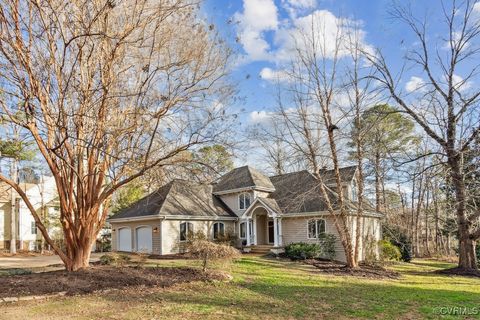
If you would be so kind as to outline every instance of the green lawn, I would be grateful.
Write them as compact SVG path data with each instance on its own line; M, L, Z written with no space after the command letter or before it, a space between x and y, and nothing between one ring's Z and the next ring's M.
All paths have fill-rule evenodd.
M419 260L410 264L402 264L391 267L403 274L400 280L377 280L332 276L319 274L314 268L297 263L249 256L234 264L231 271L234 276L233 283L198 283L181 285L167 289L129 289L124 291L76 297L67 297L41 302L25 302L0 306L0 318L5 319L158 319L166 318L183 319L229 319L233 318L244 319L286 319L299 318L354 319L359 318L372 319L436 319L442 317L446 319L478 319L480 315L460 316L456 315L442 316L434 312L435 307L457 307L480 308L480 279L442 276L429 273L431 271L452 265L428 260ZM159 261L163 265L191 265L191 261Z

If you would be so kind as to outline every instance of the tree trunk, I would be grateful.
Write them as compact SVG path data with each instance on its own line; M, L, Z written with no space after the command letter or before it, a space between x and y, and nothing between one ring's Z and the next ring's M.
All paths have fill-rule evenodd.
M82 241L76 245L75 249L72 244L67 244L68 247L70 247L68 251L70 260L64 261L65 267L67 271L77 271L89 268L89 263L93 242L89 241Z
M16 246L17 235L16 237L17 230L17 205L15 189L11 188L11 222L10 245L10 252L13 256L17 253ZM18 183L17 174L17 160L13 157L11 160L11 179Z
M470 236L470 224L466 217L466 194L464 178L462 172L460 155L456 154L454 156L450 155L448 160L451 170L451 176L453 185L455 190L456 200L456 209L458 229L459 245L459 263L458 267L465 270L478 270L478 267L476 263L475 248L475 241Z
M381 203L381 191L380 170L380 156L379 152L375 152L375 159L374 163L375 169L374 168L375 174L375 195L376 211L378 212L382 212Z

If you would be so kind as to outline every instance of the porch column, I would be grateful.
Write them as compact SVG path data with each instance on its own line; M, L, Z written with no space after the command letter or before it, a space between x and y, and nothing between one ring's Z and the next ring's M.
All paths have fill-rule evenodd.
M278 241L279 236L278 231L278 219L276 216L273 221L274 231L274 247L278 247L279 241Z
M247 217L246 224L246 246L250 246L251 244L251 238L250 221L252 219L248 218Z
M252 221L253 227L253 244L255 245L259 244L257 242L257 218L256 214L255 214Z
M282 218L278 218L278 231L279 237L278 244L279 246L283 246L283 241L282 224Z

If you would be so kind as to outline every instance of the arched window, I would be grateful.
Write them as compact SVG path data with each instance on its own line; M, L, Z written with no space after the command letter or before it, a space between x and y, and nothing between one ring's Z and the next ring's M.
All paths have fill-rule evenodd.
M240 210L244 210L248 208L250 206L251 202L250 194L248 193L241 193L239 196L239 208Z
M321 237L326 231L326 223L324 219L312 219L308 221L308 238L311 239L317 239Z
M220 222L217 222L213 224L213 239L216 240L217 240L222 237L225 236L225 230L224 223Z
M181 223L180 224L180 241L187 241L193 234L193 224L190 222L183 222Z

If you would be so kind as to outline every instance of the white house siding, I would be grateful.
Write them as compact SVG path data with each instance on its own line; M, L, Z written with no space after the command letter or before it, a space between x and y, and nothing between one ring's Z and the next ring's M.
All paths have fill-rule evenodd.
M161 219L156 219L154 220L141 221L127 222L111 222L112 230L112 250L117 252L118 248L118 230L122 228L130 228L132 244L131 242L132 251L137 251L136 244L136 234L135 230L139 227L146 226L151 227L152 233L152 254L161 254ZM154 228L157 228L157 232L154 231Z
M180 223L185 222L191 222L193 225L193 231L196 232L201 231L205 234L211 239L213 236L213 229L212 227L215 222L223 222L225 225L225 232L230 234L234 233L234 221L217 221L195 220L163 220L161 229L162 237L162 254L170 254L182 252L185 252L186 248L185 249L186 243L180 241Z
M244 210L240 210L239 205L239 200L238 196L244 192L236 192L238 193L233 193L222 195L219 196L222 201L238 216L240 216L246 211ZM251 198L250 197L252 204L254 200L254 195L252 191L249 191L245 193L249 193Z

